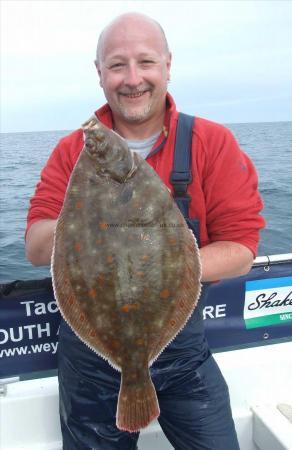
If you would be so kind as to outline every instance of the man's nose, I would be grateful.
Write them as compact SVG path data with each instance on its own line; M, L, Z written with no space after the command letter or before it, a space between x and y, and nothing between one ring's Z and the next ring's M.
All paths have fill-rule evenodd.
M125 80L124 79L125 84L131 87L135 87L139 85L143 81L141 71L137 64L133 63L134 64L129 64L127 68Z

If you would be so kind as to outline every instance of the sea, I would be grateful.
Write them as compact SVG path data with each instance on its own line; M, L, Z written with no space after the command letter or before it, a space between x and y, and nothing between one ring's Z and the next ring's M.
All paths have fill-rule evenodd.
M38 132L1 133L0 188L0 283L6 283L16 280L28 280L44 278L50 276L50 267L34 267L25 259L24 242L24 236L29 200L33 193L40 176L40 172L52 150L61 137L71 131L45 131ZM291 253L292 249L292 185L291 181L292 171L292 122L269 122L260 123L225 124L233 132L241 147L251 158L257 170L259 177L259 189L264 201L264 208L263 212L266 222L266 228L262 231L258 256Z

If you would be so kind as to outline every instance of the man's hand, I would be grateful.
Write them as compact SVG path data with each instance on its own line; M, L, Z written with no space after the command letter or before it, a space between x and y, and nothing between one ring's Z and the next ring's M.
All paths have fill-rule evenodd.
M57 221L58 220L47 219L43 219L32 224L27 233L26 238L26 257L33 265L38 266L50 265L51 258L53 247L53 243L54 233Z
M253 263L254 257L252 252L248 248L241 244L228 241L217 241L206 246L200 249L200 253L202 265L202 281L204 282L220 280L226 278L231 278L244 275L249 272Z

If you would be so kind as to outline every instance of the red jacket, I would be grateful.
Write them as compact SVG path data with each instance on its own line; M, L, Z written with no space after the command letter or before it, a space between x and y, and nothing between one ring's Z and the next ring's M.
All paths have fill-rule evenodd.
M223 240L237 242L246 246L256 255L259 238L259 231L264 225L264 220L259 214L263 206L262 201L257 189L258 182L255 168L246 154L241 151L231 132L223 126L201 118L196 118L193 134L192 163L193 180L187 189L191 197L190 211L190 217L200 219L200 229L201 245L204 246L211 242ZM56 219L60 213L71 172L83 147L83 131L79 129L61 139L51 155L41 174L41 179L31 200L27 221L27 231L31 224L41 219L51 218ZM153 167L167 186L172 189L169 179L172 168L175 137L178 114L172 97L168 93L164 132L162 132L147 159L148 163ZM98 119L112 129L112 119L110 107L106 104L95 113ZM155 154L155 150L165 138L166 133L167 137L164 147Z

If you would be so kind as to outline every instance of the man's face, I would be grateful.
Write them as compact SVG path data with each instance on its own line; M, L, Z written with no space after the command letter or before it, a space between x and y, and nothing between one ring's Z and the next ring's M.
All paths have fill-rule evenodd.
M165 42L159 29L151 23L133 22L114 27L106 35L100 50L100 61L98 65L98 71L100 78L100 83L113 113L114 118L127 123L142 123L163 113L165 106L165 98L169 76L171 56L165 47Z

